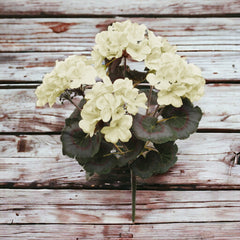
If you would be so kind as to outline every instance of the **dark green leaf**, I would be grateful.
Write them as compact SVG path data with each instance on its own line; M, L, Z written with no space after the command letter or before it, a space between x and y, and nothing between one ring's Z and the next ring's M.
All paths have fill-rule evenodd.
M159 167L159 161L158 157L157 152L152 151L147 154L149 155L154 155L154 157L156 153L157 157L146 158L149 157L147 155L145 159L145 157L141 155L141 156L136 159L136 161L134 161L131 167L132 167L134 173L138 176L142 178L147 178L151 177L155 172L156 174L156 169L160 168Z
M92 137L87 136L79 127L78 125L78 121L76 121L70 125L66 126L65 127L62 132L61 138L62 144L62 148L63 154L69 156L69 157L77 159L81 165L85 163L85 158L89 158L94 156L98 151L100 146L101 140L101 135L97 134Z
M160 167L157 173L162 174L168 171L170 167L172 167L175 163L177 160L177 156L176 156L178 149L177 145L172 142L167 142L163 144L154 144L155 148L159 151L159 155L161 156Z
M146 157L141 156L134 162L133 163L131 167L136 175L142 178L146 178L150 177L155 174L162 174L168 171L170 167L174 165L177 160L176 154L177 152L177 145L172 142L168 142L160 145L156 145L154 146L158 149L163 151L160 152L154 151L147 152Z
M198 107L193 107L192 103L187 99L183 99L183 104L180 108L176 108L170 105L165 107L162 113L163 118L160 122L156 117L145 116L137 114L134 118L133 125L133 129L135 134L138 139L145 141L151 141L158 144L164 143L170 141L174 141L178 139L183 139L189 137L189 135L196 131L200 120L202 115L201 109Z
M128 153L127 151L123 156L122 154L118 160L118 166L121 167L128 163L128 162L136 159L137 157L141 152L144 146L145 142L139 140L133 135L129 142L125 143L125 145L128 149Z
M63 154L68 156L72 158L76 158L78 160L79 164L83 165L85 163L85 159L93 157L98 151L100 146L101 140L101 135L97 134L92 137L90 137L81 130L79 126L79 122L81 119L80 111L76 108L69 118L68 117L65 121L65 126L62 131L61 137L62 145L62 150ZM82 100L79 105L80 109L84 105L85 101L83 100Z
M171 128L166 124L163 122L158 122L157 118L148 116L145 116L138 114L134 116L133 125L133 130L137 138L143 141L151 141L155 143L162 143L173 140L173 136Z
M173 141L177 139L184 139L188 137L197 130L199 122L202 116L202 112L200 108L196 106L194 108L192 104L187 98L183 99L183 104L180 108L176 108L172 106L171 105L164 108L162 114L163 118L171 118L165 122L169 126L170 126L174 136Z
M101 145L99 151L93 158L87 159L85 165L84 164L84 169L91 175L95 174L93 173L102 174L106 174L110 172L117 164L117 159L114 154L111 153L112 148L112 144L109 143L103 140L101 143Z

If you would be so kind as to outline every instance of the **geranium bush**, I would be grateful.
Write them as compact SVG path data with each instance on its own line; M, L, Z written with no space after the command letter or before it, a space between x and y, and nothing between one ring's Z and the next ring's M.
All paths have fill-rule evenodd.
M201 74L201 70L196 66L188 62L177 54L175 46L171 46L165 38L157 36L144 25L140 25L129 21L115 22L107 30L97 34L95 39L96 43L89 58L75 55L69 57L64 61L57 61L55 67L52 72L45 75L43 82L35 91L38 98L37 105L42 106L48 103L51 107L59 97L63 103L66 99L76 106L70 117L66 119L61 137L63 153L77 160L80 165L84 167L88 175L99 174L106 174L116 167L129 167L131 172L133 210L132 215L133 222L135 217L136 177L148 178L155 174L161 174L167 172L169 168L173 166L177 160L177 146L175 142L178 139L185 139L197 130L202 115L201 108L193 106L192 102L199 99L203 95L205 81ZM142 62L143 67L142 71L131 69L132 62ZM75 103L78 98L80 103Z

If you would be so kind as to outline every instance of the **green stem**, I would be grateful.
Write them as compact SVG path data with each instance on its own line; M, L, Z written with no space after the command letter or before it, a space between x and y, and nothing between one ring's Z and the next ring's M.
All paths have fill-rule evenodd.
M127 65L126 62L126 57L124 57L124 79L126 76Z
M146 115L148 115L149 110L151 101L152 94L153 88L153 86L150 86L150 90L148 98L148 103Z
M158 112L160 106L158 104L153 114L153 117L155 117Z
M135 218L136 204L136 191L137 187L136 180L136 176L132 169L133 168L130 168L131 176L131 185L132 201L132 220L133 224L135 222Z
M72 101L70 97L67 97L69 98L65 98L72 104L81 112L82 110L79 106Z

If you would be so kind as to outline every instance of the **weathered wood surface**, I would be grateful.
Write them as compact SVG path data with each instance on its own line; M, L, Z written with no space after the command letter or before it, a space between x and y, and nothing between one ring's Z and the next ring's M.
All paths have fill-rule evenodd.
M240 151L240 113L239 109L240 97L240 67L239 63L240 51L240 2L236 0L174 1L158 0L140 1L115 1L51 0L47 1L31 0L0 0L0 85L0 170L0 239L13 240L62 239L66 240L95 239L156 239L190 239L240 239L240 166L235 154ZM41 82L43 74L50 72L56 59L62 60L67 56L74 54L83 54L89 56L94 42L94 36L114 21L126 19L131 16L133 21L145 24L158 35L166 37L170 43L178 45L180 55L188 57L189 61L201 67L208 82L205 95L197 104L203 109L204 115L199 127L200 132L183 141L178 141L179 150L177 163L167 174L156 176L146 180L138 179L137 206L137 225L131 224L131 199L129 173L117 170L107 176L94 176L90 181L86 180L85 173L75 160L62 155L59 134L66 118L72 111L73 107L68 104L66 106L56 105L52 108L36 108L35 103L34 89ZM134 62L133 67L140 66Z
M148 239L155 240L181 240L185 239L198 240L220 240L239 239L240 233L240 222L210 222L206 223L170 223L131 225L127 224L121 225L116 224L110 225L69 224L46 224L36 225L32 224L28 225L2 225L2 229L0 231L0 238L8 240L17 240L21 239L28 240L79 240L83 239L87 240L144 240Z
M35 89L0 89L0 120L1 118L0 127L0 132L50 132L61 131L64 124L65 117L67 117L72 113L74 106L70 104L63 105L59 104L55 104L53 108L46 107L42 108L36 107L36 97L34 93ZM239 93L240 89L240 85L230 84L208 84L205 88L205 94L203 98L195 104L199 105L202 109L204 114L199 126L200 129L225 129L240 130L240 125L239 121L240 117L240 107L239 109L240 97Z
M131 191L85 190L31 190L2 189L3 197L1 197L1 206L0 204L1 215L0 224L39 223L43 224L54 223L73 223L112 224L131 223ZM179 191L138 191L137 197L136 214L136 223L157 223L210 222L221 221L225 222L234 221L240 222L240 205L239 201L240 195L239 191Z
M68 1L60 0L50 0L46 1L33 0L29 1L25 0L17 0L19 1L11 0L6 1L4 0L0 0L0 16L18 15L23 16L43 16L48 15L52 16L57 15L66 16L73 15L88 15L92 16L95 15L99 16L106 15L158 15L206 15L213 14L218 15L238 13L240 12L240 5L238 0L206 0L202 1L192 0L177 1L171 0L160 0L162 1L153 0L143 1L135 0L127 1L129 0L115 1L105 0L99 1L69 0Z
M39 52L35 53L30 52L26 53L0 53L0 82L9 84L13 83L22 82L26 84L26 82L32 82L32 83L41 81L45 73L51 72L55 64L56 60L64 60L68 56L75 54L78 55L87 53L83 52L59 52L45 53ZM219 82L223 81L240 82L240 64L239 60L240 56L240 53L234 52L187 52L178 52L179 55L187 57L188 61L196 65L202 69L202 73L205 79L211 82ZM139 68L139 70L143 70L145 68L143 66L135 62L132 66L134 68Z
M97 33L107 28L107 26L113 22L127 19L125 18L47 18L36 18L26 19L0 19L0 52L35 51L80 51L84 53L89 53L94 44L94 38ZM177 45L179 51L225 51L240 52L240 36L239 32L240 26L240 18L146 18L132 18L132 21L145 24L148 28L152 30L158 35L166 37L171 44Z
M104 176L95 176L90 180L86 180L85 173L75 160L62 155L61 150L60 135L51 136L41 135L15 136L3 135L0 139L0 150L1 154L0 161L0 186L5 187L26 188L30 187L39 188L69 188L89 188L128 189L130 182L130 175L126 172L117 170L112 174ZM147 180L138 179L139 189L236 189L240 189L240 165L234 164L233 160L236 153L240 151L240 133L197 133L192 135L189 139L182 141L178 141L179 150L178 161L175 166L171 168L167 174L155 176Z

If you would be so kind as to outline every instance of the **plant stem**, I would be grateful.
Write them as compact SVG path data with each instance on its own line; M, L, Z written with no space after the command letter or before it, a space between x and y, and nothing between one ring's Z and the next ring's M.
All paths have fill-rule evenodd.
M136 204L136 191L137 187L136 182L136 176L132 169L133 168L130 168L131 176L131 185L132 201L132 220L133 224L135 222L135 218Z
M118 58L114 58L111 60L106 64L104 65L107 67Z
M126 71L127 67L126 62L126 57L124 57L124 79L126 76Z
M124 153L119 146L116 145L118 144L112 144L115 146L116 150L120 152L120 154L124 154Z
M65 98L71 103L81 112L82 110L79 106L72 101L70 97L69 98Z
M152 93L153 89L153 86L150 86L150 90L148 98L148 103L146 115L148 114L150 106Z
M155 117L158 112L159 108L159 106L158 104L153 114L153 117Z

